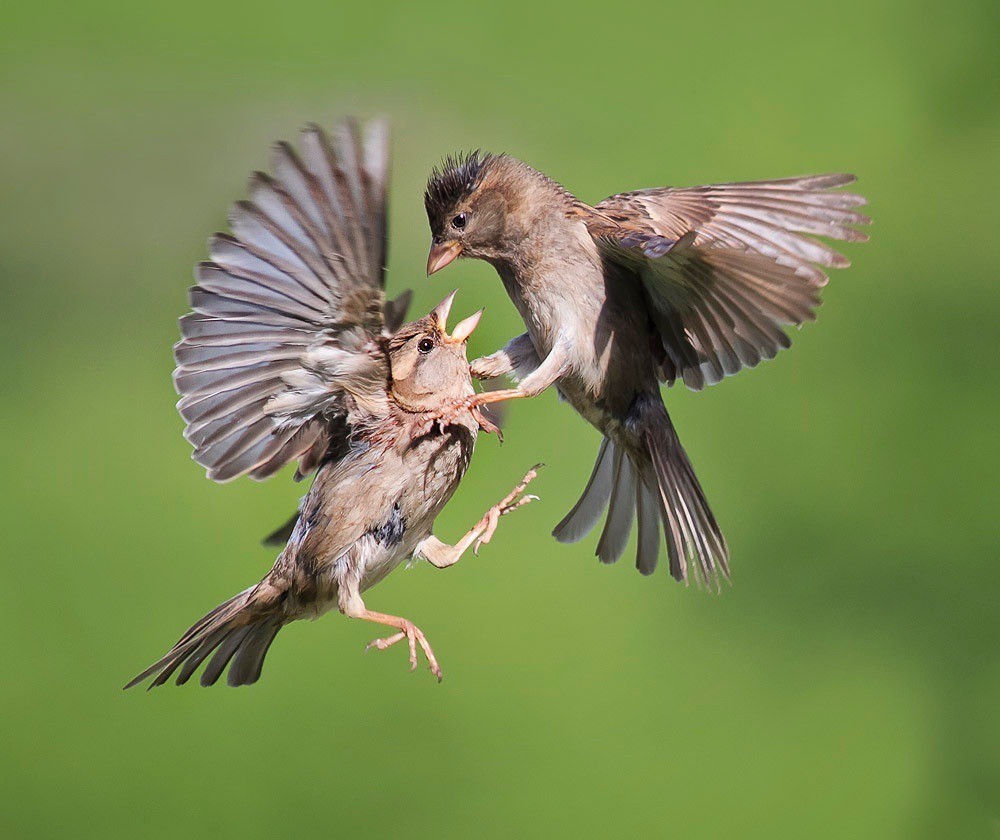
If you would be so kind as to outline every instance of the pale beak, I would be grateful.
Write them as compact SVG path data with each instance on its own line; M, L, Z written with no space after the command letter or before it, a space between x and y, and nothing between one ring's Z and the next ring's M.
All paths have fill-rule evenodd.
M447 335L447 319L455 297L458 290L456 289L443 299L429 314L434 321L438 329L442 335Z
M459 322L450 336L445 339L448 343L456 344L465 342L476 328L480 320L484 310L481 309L472 315Z
M436 243L433 242L428 256L427 267L427 276L430 276L445 267L457 258L462 253L462 244L455 241Z

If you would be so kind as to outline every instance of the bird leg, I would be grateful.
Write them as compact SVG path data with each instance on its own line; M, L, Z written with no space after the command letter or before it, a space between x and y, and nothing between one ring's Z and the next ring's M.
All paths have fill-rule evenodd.
M431 672L441 681L442 671L433 651L423 632L411 620L370 610L364 605L357 579L349 578L341 582L339 603L340 611L349 617L366 620L393 628L398 632L386 637L375 639L366 646L365 651L372 649L385 650L404 640L408 642L411 671L418 667L418 645L427 659ZM480 546L490 541L501 517L536 499L533 495L521 495L528 485L536 476L539 465L535 465L524 477L499 503L490 508L481 520L454 546L449 546L432 535L420 544L415 553L424 557L438 568L445 568L456 563L471 545L475 554Z
M349 617L362 619L394 628L399 631L390 636L373 640L365 648L366 652L374 647L379 650L386 650L404 639L408 642L411 671L415 670L418 665L417 645L419 645L427 660L431 671L440 682L443 678L442 671L432 649L423 632L411 620L369 610L365 606L356 586L347 586L346 597L341 597L340 611Z
M490 541L497 527L500 517L506 515L538 498L533 495L521 495L531 481L536 477L540 463L530 469L519 483L498 503L490 508L478 523L472 528L454 545L450 545L431 535L418 546L416 554L423 557L437 568L443 569L455 564L471 546L477 557L479 548Z
M470 363L470 371L473 377L480 380L491 380L503 375L510 375L517 381L523 380L542 364L529 337L526 333L512 339L501 349L493 354L476 359Z

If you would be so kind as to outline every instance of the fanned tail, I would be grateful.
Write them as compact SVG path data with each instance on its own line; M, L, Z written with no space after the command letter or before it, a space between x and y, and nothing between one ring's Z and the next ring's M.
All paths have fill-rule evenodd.
M591 477L578 502L552 532L557 540L565 543L578 542L595 527L604 511L609 511L595 552L603 563L615 563L624 553L634 522L638 523L636 567L644 575L652 574L658 564L661 522L672 576L679 581L688 582L692 565L696 582L708 584L729 575L728 547L664 406L658 397L639 400L633 415L635 429L648 458L630 456L619 444L607 437L602 441Z
M614 483L615 446L609 438L603 438L592 474L580 498L571 510L553 530L553 535L560 543L574 543L579 541L595 527L608 503Z
M650 469L638 470L628 456L610 438L603 438L590 480L578 502L553 531L554 538L563 543L577 543L594 528L607 507L609 513L595 552L603 563L614 563L620 558L626 548L633 521L639 524L636 565L641 574L650 575L656 568L659 551L661 507L655 477Z
M701 583L718 583L719 576L729 577L729 551L725 540L670 418L661 401L646 401L640 417L640 430L651 457L657 485L671 574L677 580L687 582L690 576L689 561L693 563L695 580Z
M231 686L251 684L259 680L265 655L284 622L282 616L271 608L262 608L260 590L264 583L245 590L212 610L189 629L166 655L135 677L124 688L129 689L150 677L154 677L148 689L164 684L178 671L176 682L179 686L186 683L201 664L212 655L199 680L203 686L214 685L229 664L227 683Z

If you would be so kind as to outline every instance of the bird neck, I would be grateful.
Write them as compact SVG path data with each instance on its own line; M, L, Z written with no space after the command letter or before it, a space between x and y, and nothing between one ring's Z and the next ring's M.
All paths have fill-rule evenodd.
M577 216L569 216L561 212L553 212L536 220L524 237L503 257L489 260L501 277L509 293L517 289L545 292L551 282L575 276L582 282L593 274L600 277L601 258L596 244L590 235L582 218ZM560 282L558 289L561 293L565 291Z

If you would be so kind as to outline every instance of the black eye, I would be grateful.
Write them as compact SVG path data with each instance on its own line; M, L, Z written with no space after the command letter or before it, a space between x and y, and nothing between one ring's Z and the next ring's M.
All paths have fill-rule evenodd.
M427 338L422 338L419 342L417 346L418 351L425 354L431 351L434 347L434 343L431 339Z
M467 216L465 212L457 214L452 220L451 225L456 229L462 229L466 226L467 220Z

